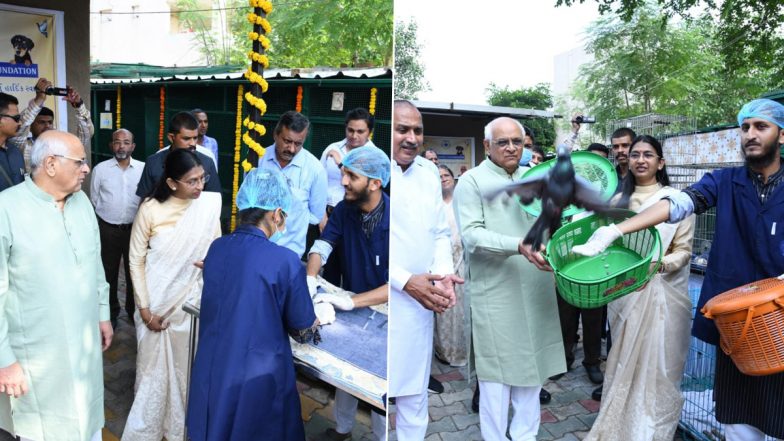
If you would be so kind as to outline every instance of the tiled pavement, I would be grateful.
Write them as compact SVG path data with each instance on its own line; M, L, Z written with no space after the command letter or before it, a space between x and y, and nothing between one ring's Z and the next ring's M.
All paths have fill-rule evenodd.
M557 381L549 381L543 386L553 395L550 404L542 405L540 430L536 438L540 441L571 441L585 438L598 413L600 403L591 399L591 393L597 387L588 380L587 374L581 364L583 354L580 343L575 351L576 361L572 370ZM475 382L467 383L465 368L459 369L444 365L434 358L432 364L432 375L444 385L445 392L438 394L429 394L429 410L430 420L425 441L478 441L482 440L479 428L479 416L471 411L471 404ZM391 407L389 420L390 430L389 441L397 440L394 431L394 406ZM676 434L675 440L681 440L681 436Z

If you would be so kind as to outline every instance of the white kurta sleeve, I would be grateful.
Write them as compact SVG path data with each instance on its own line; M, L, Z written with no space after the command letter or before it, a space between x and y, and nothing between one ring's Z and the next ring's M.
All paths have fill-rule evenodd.
M454 193L453 206L463 242L465 252L472 253L485 253L509 256L519 254L518 247L521 238L503 234L488 230L485 225L485 204L475 180L468 175L459 180Z

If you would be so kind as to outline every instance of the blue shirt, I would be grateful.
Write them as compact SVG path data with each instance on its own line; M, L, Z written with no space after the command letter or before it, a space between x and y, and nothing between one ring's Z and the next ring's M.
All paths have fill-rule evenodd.
M374 289L387 283L389 278L389 240L390 204L388 196L382 192L384 208L381 220L372 232L368 238L362 230L361 221L362 213L357 206L342 201L336 206L329 219L320 239L342 247L343 252L339 254L343 279L343 288L356 293L360 293Z
M218 145L216 139L210 137L206 135L203 138L202 146L210 150L213 154L216 169L218 168L218 164L219 156L218 158L219 150Z
M318 159L306 149L301 149L285 167L281 167L275 153L275 143L267 148L269 153L260 158L258 168L263 169L270 169L274 168L282 172L290 186L293 198L291 209L286 221L286 229L278 244L291 250L301 257L305 250L308 225L319 223L325 214L327 195L327 183L326 172Z
M259 228L242 224L236 231L213 242L204 261L204 285L202 295L198 346L193 366L187 416L188 436L194 441L257 440L303 441L305 437L295 373L288 331L309 329L316 319L307 287L304 267L294 253L269 241Z

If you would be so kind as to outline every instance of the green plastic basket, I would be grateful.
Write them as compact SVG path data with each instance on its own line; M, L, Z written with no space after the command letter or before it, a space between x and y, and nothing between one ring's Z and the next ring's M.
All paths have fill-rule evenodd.
M554 272L559 294L569 303L580 308L596 308L637 290L645 284L658 269L662 253L658 231L653 227L625 235L615 241L605 252L593 257L587 257L575 254L571 251L573 246L584 244L599 227L618 222L637 214L632 211L618 212L618 217L609 218L593 215L562 226L552 237L547 245L546 256ZM660 254L656 266L651 272L650 265L656 252Z

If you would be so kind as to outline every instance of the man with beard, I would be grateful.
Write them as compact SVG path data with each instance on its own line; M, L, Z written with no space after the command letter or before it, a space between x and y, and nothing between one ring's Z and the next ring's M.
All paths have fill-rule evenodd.
M112 327L116 327L120 308L118 297L118 283L120 258L124 261L126 288L125 308L129 321L133 322L133 316L135 309L132 284L128 262L128 256L132 224L141 200L135 193L145 163L130 157L135 148L133 135L128 129L118 129L113 133L110 145L114 157L98 164L93 169L90 198L97 216L101 242L101 257L107 282L110 287L109 296Z
M381 189L389 183L390 171L390 161L384 152L373 146L363 146L351 150L342 160L342 184L345 190L344 199L336 205L319 239L315 241L309 253L307 269L308 285L315 302L326 302L341 310L347 310L386 303L388 299L389 235L390 204L389 198ZM328 428L326 433L327 439L342 440L350 438L358 403L357 399L341 389L336 389L334 411L336 429ZM328 294L316 294L316 276L327 261L335 247L341 247L343 252L337 256L341 261L343 289L357 294L349 298ZM386 440L385 416L374 410L371 415L373 432L378 440Z
M636 137L636 133L631 128L619 128L612 133L611 138L611 148L616 164L616 172L618 176L618 186L616 191L619 191L624 177L628 174L629 166L628 155L632 140Z
M784 141L784 105L771 100L757 99L745 104L738 114L741 146L745 159L745 166L722 169L705 174L700 181L671 197L666 198L626 221L598 229L585 245L574 247L574 252L586 255L596 255L622 235L665 222L676 223L693 213L702 214L712 207L716 208L715 234L692 330L694 336L710 344L717 345L720 338L716 326L699 312L708 300L721 293L745 284L784 273L784 228L776 226L784 217L784 170L779 148ZM739 371L727 354L717 348L714 392L716 419L725 425L726 441L764 440L766 435L784 439L784 373L762 376L748 376Z

